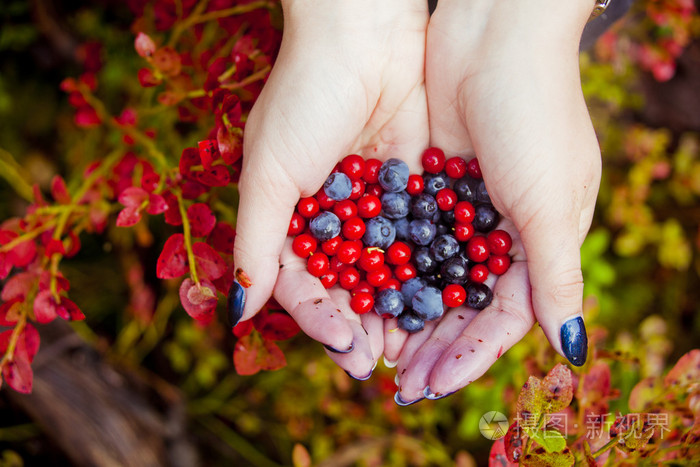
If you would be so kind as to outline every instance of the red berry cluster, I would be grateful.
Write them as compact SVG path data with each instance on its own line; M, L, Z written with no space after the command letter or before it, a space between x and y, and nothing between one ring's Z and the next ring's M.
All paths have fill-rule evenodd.
M294 237L292 247L296 255L307 260L307 270L328 288L338 285L351 293L351 308L358 314L369 312L375 306L375 293L388 288L401 291L403 283L421 275L412 255L417 245L405 236L392 242L387 249L365 244L366 222L384 213L381 199L384 192L378 178L382 162L376 159L365 160L359 155L353 154L345 157L334 169L334 173L344 173L350 181L352 189L347 198L336 200L323 187L312 197L302 198L298 203L289 226L288 235ZM427 279L439 282L444 306L455 307L465 303L478 308L484 308L488 303L469 303L468 298L469 284L483 284L490 274L501 275L509 268L511 260L508 254L512 244L511 236L505 230L494 230L492 225L485 231L478 231L473 222L478 214L474 204L466 198L476 195L475 191L465 198L464 189L455 191L455 181L468 177L472 186L478 185L482 177L477 159L466 160L460 157L446 158L443 151L437 148L429 148L423 153L422 160L425 175L410 174L404 191L413 199L423 193L430 174L438 174L449 182L433 194L437 207L435 221L459 242L461 255L469 264L468 278L462 283L447 283L437 274ZM309 225L324 212L332 212L339 219L338 234L326 239L314 234Z

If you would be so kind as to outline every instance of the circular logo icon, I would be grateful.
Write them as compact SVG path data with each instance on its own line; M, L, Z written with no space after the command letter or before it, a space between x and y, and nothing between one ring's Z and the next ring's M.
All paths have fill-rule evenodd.
M504 437L509 427L509 424L507 418L504 414L497 411L491 411L484 414L479 421L479 430L484 437L490 440L497 440Z

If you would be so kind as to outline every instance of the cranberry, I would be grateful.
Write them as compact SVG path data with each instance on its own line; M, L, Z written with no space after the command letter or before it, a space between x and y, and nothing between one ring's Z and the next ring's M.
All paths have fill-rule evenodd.
M338 259L337 255L335 256L330 257L330 269L336 272L338 272L342 270L348 266L348 265L344 263Z
M320 209L326 210L330 210L334 205L336 201L329 197L326 193L322 187L321 190L317 193L316 198L318 201Z
M394 269L394 274L397 279L402 282L406 282L408 280L417 276L417 271L415 266L409 262L405 264L396 266Z
M453 209L458 202L458 198L456 193L452 189L448 188L443 188L437 192L435 198L439 208L443 211L448 211Z
M316 277L320 277L325 274L330 270L330 266L329 259L327 255L321 252L316 252L310 256L307 262L307 269L309 273Z
M461 305L466 301L467 295L466 291L462 285L456 284L448 284L444 289L442 293L443 303L447 306L451 308L457 307Z
M467 163L466 171L469 176L475 179L479 179L483 178L479 163L477 158L471 158Z
M388 289L401 290L401 283L398 279L394 278L391 278L380 287L379 286L378 291L385 290L383 289Z
M365 170L362 178L366 183L371 184L378 184L378 178L379 170L382 164L382 162L377 159L369 159L365 161Z
M372 286L379 287L386 283L392 276L392 272L388 265L384 264L379 268L375 270L367 272L366 277L367 282Z
M301 216L308 219L314 217L319 211L319 202L315 198L311 197L301 198L297 204L297 210Z
M355 180L359 179L363 176L365 169L365 161L360 155L352 154L347 156L341 161L340 166L340 170L348 176L351 180Z
M311 234L303 233L294 238L292 245L292 249L296 255L302 258L306 258L316 251L317 247L317 241Z
M338 278L340 285L343 289L350 290L354 288L359 284L360 280L360 274L358 270L354 267L350 266L345 268L339 272L339 278Z
M364 292L369 293L374 296L375 288L371 285L365 280L360 280L356 287L355 287L351 290L351 294L354 295L358 293Z
M491 255L488 259L486 264L490 272L496 275L502 275L509 269L511 262L510 256L506 255Z
M322 284L326 289L330 288L336 284L338 280L338 273L332 270L328 270L325 274L320 277L320 280Z
M377 269L383 266L385 261L384 254L379 248L373 247L363 248L358 264L359 268L365 271L372 271Z
M445 163L445 155L443 151L438 148L432 147L425 150L422 155L421 159L422 165L425 171L429 173L436 174L443 170Z
M321 245L321 250L330 257L335 255L343 241L343 239L339 236L337 236L325 241Z
M474 226L470 223L456 223L454 226L454 235L457 240L461 242L465 242L472 238L475 232Z
M487 278L489 273L489 269L486 265L482 264L477 264L472 266L469 272L469 277L471 281L478 283L483 283Z
M490 254L485 236L479 236L474 236L468 241L465 249L468 257L471 260L479 263L487 260Z
M381 197L384 192L383 188L378 184L372 184L367 186L365 192L366 194L376 196L377 198L381 198Z
M306 221L298 212L294 212L290 221L288 232L288 236L295 236L302 233L306 225Z
M409 246L405 243L400 241L396 241L387 249L386 256L386 261L392 264L397 265L401 265L406 263L410 260L411 256L411 250Z
M381 211L381 202L378 196L368 194L359 199L357 202L358 215L363 218L370 218L375 217L379 215Z
M360 292L353 295L350 300L350 306L353 311L358 314L363 314L368 312L373 309L374 305L374 300L373 296L369 293L365 292Z
M333 212L341 221L345 221L358 215L357 205L351 200L347 199L348 200L343 200L336 203L333 208Z
M460 179L466 174L467 170L467 162L463 158L459 157L452 157L446 161L445 166L445 171L448 176L454 179Z
M454 206L455 221L461 223L470 223L474 220L475 214L475 209L473 205L468 201L460 201Z
M346 239L351 240L357 240L361 239L365 232L366 228L364 221L358 217L354 217L344 222L342 226L342 234Z
M422 176L415 174L411 174L408 180L408 184L406 188L406 192L412 196L416 196L422 193L424 188L424 180Z
M362 180L352 180L352 190L349 199L352 200L356 200L360 198L365 192L366 186L365 182Z
M512 246L512 239L509 233L503 230L494 230L488 233L487 238L487 242L491 253L498 255L506 255L510 250Z
M362 243L357 240L345 240L341 245L336 255L339 261L349 265L355 263L359 258L361 253L362 247Z

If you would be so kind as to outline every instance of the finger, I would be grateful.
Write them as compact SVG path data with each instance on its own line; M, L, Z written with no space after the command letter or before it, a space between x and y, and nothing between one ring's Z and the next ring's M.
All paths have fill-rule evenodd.
M288 311L303 331L311 338L339 352L350 350L354 344L353 338L355 334L348 321L347 315L352 319L353 313L344 312L340 305L333 300L318 278L313 277L306 269L306 261L294 254L291 247L292 239L288 238L284 245L277 268L279 275L274 291L276 299L281 306ZM361 327L359 319L355 319L356 323Z
M442 354L431 372L428 383L432 394L446 394L454 392L479 378L506 351L525 336L535 322L530 299L530 288L526 262L518 261L513 263L508 271L497 281L494 291L494 298L490 306L478 313L452 345Z
M409 333L398 327L398 318L394 318L384 320L384 362L387 367L392 368L396 366L398 362L398 359L405 342L409 336Z
M432 332L437 325L436 321L429 321L425 323L423 330L410 334L406 340L400 353L396 367L397 369L397 381L399 381L408 370L409 365L414 355L423 344L429 339Z

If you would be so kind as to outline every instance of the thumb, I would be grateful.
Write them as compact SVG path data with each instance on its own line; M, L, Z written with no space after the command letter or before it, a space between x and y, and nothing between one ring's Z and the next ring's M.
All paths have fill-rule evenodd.
M582 366L586 361L588 342L582 313L583 291L583 282L581 269L578 219L565 220L574 216L570 215L562 217L549 216L531 223L520 233L526 254L531 285L532 303L537 320L554 349L565 357L575 366Z
M251 155L250 162L243 171L239 183L239 202L234 250L234 262L236 270L236 281L232 284L229 296L229 317L232 326L242 319L249 319L259 311L271 296L279 271L279 257L288 231L289 223L300 193L289 177L282 172L280 167L270 168L266 162L272 159ZM240 277L248 278L250 283L246 283Z

